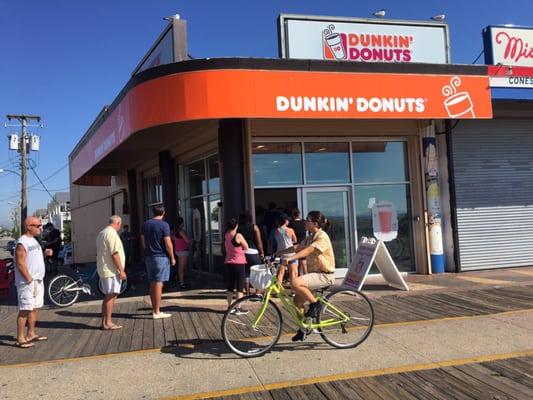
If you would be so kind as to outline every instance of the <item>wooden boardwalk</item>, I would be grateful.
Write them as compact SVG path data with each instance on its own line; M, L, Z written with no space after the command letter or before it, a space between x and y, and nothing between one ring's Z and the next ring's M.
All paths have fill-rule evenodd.
M117 331L103 331L99 329L100 309L98 305L43 310L39 313L38 332L49 337L49 341L38 343L33 349L18 349L13 346L16 327L16 311L11 309L0 312L0 364L4 365L107 354L140 350L153 349L192 343L209 343L221 341L220 327L225 305L224 301L187 301L187 305L179 305L179 298L175 303L163 309L173 314L172 318L153 321L150 307L142 301L130 301L117 304L114 311L114 321L125 328ZM381 324L490 314L508 311L533 308L533 286L511 286L507 287L456 292L436 293L423 293L406 296L386 296L372 299L376 316L376 324ZM284 318L284 329L291 332L295 329L288 318Z
M340 380L259 392L254 392L238 395L220 397L216 399L248 400L335 399L366 400L372 399L385 400L438 400L495 399L502 400L506 399L529 400L533 399L533 379L530 374L533 369L533 357L524 357L502 360L419 371L344 380Z

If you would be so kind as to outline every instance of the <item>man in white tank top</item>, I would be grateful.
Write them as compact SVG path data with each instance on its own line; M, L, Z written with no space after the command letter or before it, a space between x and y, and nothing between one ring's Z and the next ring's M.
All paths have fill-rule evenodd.
M17 320L17 339L16 346L22 348L34 347L34 342L47 340L47 337L38 335L35 331L35 327L37 319L37 309L43 307L44 295L44 288L43 281L45 273L45 268L43 251L39 243L35 238L42 232L42 223L37 217L28 217L24 222L25 233L18 239L14 254L15 276L15 283L17 290L19 312ZM53 253L50 248L44 251L44 256L50 257ZM25 334L24 329L27 323L27 333Z

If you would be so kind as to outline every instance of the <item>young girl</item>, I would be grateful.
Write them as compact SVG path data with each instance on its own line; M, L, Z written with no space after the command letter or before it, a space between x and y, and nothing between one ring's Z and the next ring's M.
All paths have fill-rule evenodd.
M288 227L289 223L289 218L286 214L282 214L279 218L278 222L278 226L273 232L274 239L276 243L277 250L275 254L277 256L290 256L295 254L294 244L296 244L297 238L295 232L292 228ZM291 282L298 276L298 261L295 260L288 265L289 274L289 278ZM285 271L284 268L280 268L278 275L278 281L283 282L284 275Z
M228 308L231 304L233 299L233 292L235 288L237 292L237 299L243 298L243 293L245 281L245 272L246 260L244 251L248 250L248 245L242 234L237 233L238 224L237 219L232 218L226 223L225 244L226 255L225 262L225 273L227 288L227 296ZM234 309L233 311L237 314L245 314L249 311L242 309Z
M185 282L184 276L189 252L189 246L191 241L184 229L184 220L181 216L177 220L177 226L175 231L174 242L174 249L176 257L178 261L178 271L179 289L187 289L189 286Z

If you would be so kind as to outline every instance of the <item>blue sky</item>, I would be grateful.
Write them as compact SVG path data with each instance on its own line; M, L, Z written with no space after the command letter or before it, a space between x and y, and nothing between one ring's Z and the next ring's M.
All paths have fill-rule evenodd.
M0 42L2 51L0 65L0 121L4 121L5 115L13 113L37 114L43 117L44 128L37 130L41 137L41 151L31 156L37 162L36 172L52 192L69 190L67 162L69 153L104 105L110 104L127 81L131 72L165 26L164 16L178 13L188 21L189 52L194 58L239 56L250 57L277 57L277 18L280 13L291 13L371 18L373 12L382 8L387 9L387 18L425 20L435 14L444 13L450 29L452 62L471 64L482 51L481 29L491 24L533 25L533 0L485 1L445 0L329 1L307 0L270 0L266 1L242 0L190 0L186 1L156 0L93 0L89 1L45 0L0 0ZM3 172L0 176L0 224L8 224L10 210L19 198L19 178L13 174ZM29 190L29 212L45 206L50 199L39 184ZM16 154L7 150L7 139L0 146L0 168L16 168ZM30 173L28 183L30 187L39 182ZM500 89L498 96L508 97ZM522 91L518 96L533 95ZM11 132L4 129L4 137Z

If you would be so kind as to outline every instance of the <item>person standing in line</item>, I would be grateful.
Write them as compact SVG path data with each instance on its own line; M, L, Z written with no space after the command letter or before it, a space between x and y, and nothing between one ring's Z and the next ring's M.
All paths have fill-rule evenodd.
M144 251L146 268L150 287L149 291L153 310L152 317L156 319L171 317L171 314L162 312L160 310L163 287L163 284L169 280L170 266L174 266L176 262L173 251L169 224L163 220L165 210L163 205L155 205L152 210L153 212L153 218L146 221L143 226L141 238L141 245Z
M273 239L276 243L276 256L291 256L295 254L294 246L297 241L296 235L293 229L288 226L289 222L289 218L287 214L282 214L279 219L277 228L273 232ZM288 266L289 274L289 278L292 283L298 275L298 260L293 260ZM283 282L285 271L284 267L279 269L278 276L278 281Z
M57 272L58 259L59 253L61 246L61 232L57 229L54 226L50 221L44 227L44 233L46 233L46 238L45 249L51 249L53 254L47 261L49 262L48 266Z
M43 251L39 243L35 237L41 234L43 225L37 217L27 217L24 222L25 232L17 241L14 253L15 277L15 283L17 290L17 296L19 312L17 318L17 339L15 345L20 348L29 348L34 346L34 342L47 340L47 336L41 336L36 333L35 328L38 315L37 309L42 308L44 301L44 287L43 280L45 273L45 269L44 256L51 257L54 252L50 249L45 249L43 257ZM27 325L27 332L24 331Z
M237 219L232 218L226 223L225 244L226 255L225 262L225 274L227 289L227 295L228 309L231 305L233 300L233 291L237 290L237 299L243 298L243 294L245 279L245 270L246 260L244 252L248 249L248 245L242 234L237 232L238 226ZM235 308L233 312L239 315L248 313L248 310L240 309Z
M104 297L102 304L102 311L101 330L113 330L122 329L121 325L114 324L112 320L112 314L114 303L120 292L122 281L127 279L125 271L125 260L126 260L123 243L118 234L121 227L122 221L121 217L117 215L109 217L108 226L98 233L96 240L97 260L97 269Z
M185 281L185 271L188 259L189 252L189 248L191 241L187 233L184 228L184 220L182 217L178 217L174 237L174 251L178 261L178 276L179 288L183 290L189 288L189 285Z
M251 215L247 212L239 214L239 222L237 232L241 234L246 241L249 248L245 252L246 261L245 278L245 288L246 294L250 294L250 284L249 280L250 274L250 266L261 264L261 259L264 258L264 252L260 229L252 221Z
M307 233L306 227L306 223L301 217L301 211L297 208L292 209L292 220L290 221L288 226L294 230L297 240L295 245L298 246L303 242L306 237ZM307 273L307 265L305 259L299 259L299 268L300 270L298 275L302 275Z
M119 235L123 245L126 260L124 266L131 266L132 262L133 252L133 235L129 229L129 225L125 224L122 227L122 231Z

